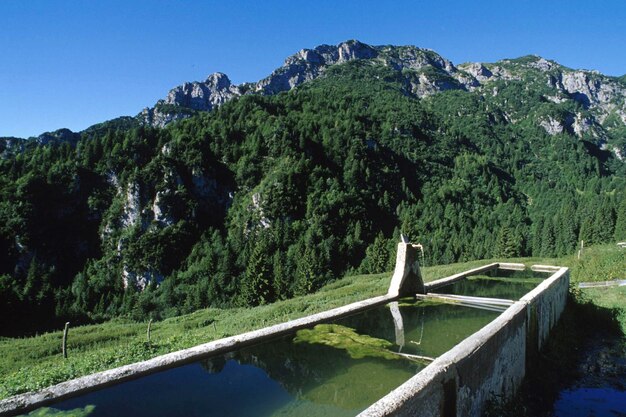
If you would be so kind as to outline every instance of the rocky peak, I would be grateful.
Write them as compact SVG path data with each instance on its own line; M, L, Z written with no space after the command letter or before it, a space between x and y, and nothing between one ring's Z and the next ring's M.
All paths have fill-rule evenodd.
M468 73L474 77L477 81L482 82L489 80L494 74L486 67L480 63L468 63L460 66L460 68Z
M412 46L405 46L401 47L391 46L378 47L383 52L381 53L386 65L398 70L407 69L420 70L427 66L447 73L451 75L457 72L457 68L448 60L444 58L432 50L419 48Z
M219 72L215 72L217 73L210 74L205 81L205 85L207 85L207 87L216 91L224 90L228 90L231 86L231 82L226 74Z
M590 72L584 71L563 72L559 85L561 88L586 107L592 107L596 105L602 106L611 102L619 93L625 91L616 82L605 82Z
M541 57L537 56L532 57L537 59L536 60L532 62L531 62L527 65L532 68L535 68L543 72L546 72L559 67L559 65L553 61L549 61Z
M351 40L346 42L340 43L337 48L338 57L336 63L340 63L345 62L356 59L370 59L378 57L378 51L373 47L355 40Z
M80 134L65 128L50 132L46 132L33 139L39 144L44 145L51 143L62 143L67 142L73 145L80 139Z
M237 86L233 86L227 75L218 72L208 76L204 82L187 82L180 86L174 88L170 91L165 99L161 100L152 108L146 108L137 116L143 123L158 127L163 127L173 121L189 117L196 111L209 111L218 106L233 98L241 95L241 89Z
M228 77L222 73L215 73L208 76L204 82L188 82L171 90L164 102L166 104L183 106L194 110L209 111L236 96L240 95L239 89L232 85Z
M282 91L287 91L320 76L329 66L357 59L375 59L380 52L374 47L354 40L341 43L337 46L321 45L312 50L304 49L286 59L284 65L276 70L269 76L257 83L254 89L257 93L266 94L275 94Z

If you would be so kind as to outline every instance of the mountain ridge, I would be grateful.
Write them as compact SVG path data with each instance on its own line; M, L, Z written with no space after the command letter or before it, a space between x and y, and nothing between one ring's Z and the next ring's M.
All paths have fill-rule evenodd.
M626 76L610 77L593 70L579 70L566 67L555 61L531 54L516 58L506 58L493 63L469 62L456 65L433 50L414 46L369 45L356 40L349 40L335 45L322 44L311 49L305 48L287 57L282 65L258 81L233 84L226 74L219 72L211 74L203 81L189 81L171 89L165 98L158 101L154 106L145 108L133 118L126 116L97 124L77 133L64 128L29 139L41 144L50 143L76 142L80 133L92 133L96 127L116 127L117 121L126 128L141 124L157 127L164 127L175 121L191 117L199 112L211 110L233 99L249 94L272 95L291 90L305 83L324 76L328 68L356 60L361 60L391 68L402 75L406 93L418 98L426 98L440 92L450 90L472 91L478 90L485 94L497 94L497 90L488 89L498 82L516 82L532 78L534 82L545 82L549 88L544 96L546 100L560 103L571 99L590 113L579 112L559 118L550 117L537 122L550 134L567 133L580 137L590 131L601 146L606 146L609 129L626 129ZM24 147L15 145L17 138L0 138L3 157ZM610 148L622 161L626 150L614 146Z
M93 133L95 128L133 127L141 124L162 128L175 121L191 117L199 112L210 111L233 99L252 94L271 95L289 91L324 75L329 68L358 60L392 69L402 77L405 93L418 98L426 98L446 90L478 91L483 95L497 95L497 84L501 82L524 82L536 88L546 87L543 95L545 100L560 103L571 101L581 108L577 111L558 116L545 117L536 123L552 135L565 132L577 137L592 136L598 144L609 148L623 161L626 152L622 145L609 144L610 130L626 130L626 76L610 77L593 70L579 70L568 68L555 61L534 55L503 59L493 63L469 62L456 65L433 50L414 46L369 45L356 40L350 40L334 45L321 44L311 49L305 48L287 57L282 65L258 81L233 84L226 74L219 72L211 74L203 81L186 82L171 89L165 98L158 101L154 106L145 108L133 118L125 116L95 125L77 133L64 129L44 133L32 139L38 143L75 143L81 133ZM1 158L24 147L15 145L17 140L0 139L2 149ZM505 112L506 117L515 122L516 116Z
M570 69L554 61L535 55L530 55L488 63L473 62L456 65L432 50L411 46L397 46L389 45L371 46L353 39L334 46L324 44L311 49L303 49L285 59L284 64L266 77L257 82L233 85L224 73L212 73L205 82L192 82L173 88L165 99L159 101L154 107L144 109L137 117L148 125L162 127L174 121L190 117L198 111L209 111L229 100L248 94L270 95L290 90L323 75L329 67L355 60L374 60L403 74L407 92L421 99L442 91L453 89L468 91L483 89L498 81L522 81L528 73L524 74L524 69L531 72L533 76L543 75L546 83L552 88L553 95L546 95L547 100L558 101L573 100L594 113L589 117L577 114L562 120L547 119L541 122L548 133L553 134L567 131L580 137L583 132L595 127L595 134L603 141L606 135L599 126L614 112L622 125L626 125L626 88L619 79L603 75L596 71Z

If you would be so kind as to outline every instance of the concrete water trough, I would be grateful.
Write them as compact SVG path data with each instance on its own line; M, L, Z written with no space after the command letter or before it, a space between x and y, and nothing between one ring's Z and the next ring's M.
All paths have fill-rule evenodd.
M94 398L108 390L117 390L117 397L127 384L137 389L145 380L158 385L175 377L166 373L202 362L202 367L213 375L225 367L239 365L238 372L261 366L284 354L278 348L291 349L292 341L325 325L344 331L367 331L389 315L389 326L369 332L375 341L387 339L385 354L414 360L403 369L403 362L393 361L393 378L380 376L371 370L380 369L380 357L369 361L358 356L338 359L347 363L345 372L333 373L334 365L319 360L319 351L314 352L316 369L308 362L298 364L304 344L299 342L297 352L285 353L279 370L265 370L264 378L279 381L272 389L284 397L286 390L299 400L285 400L273 411L262 415L314 415L309 403L317 401L316 415L405 416L480 416L488 400L496 396L507 399L514 393L522 381L526 368L545 341L565 306L569 285L568 268L535 265L531 270L548 277L523 279L487 276L495 271L509 271L518 274L529 270L522 264L494 263L429 283L423 283L418 260L418 245L402 242L398 246L395 271L387 294L302 318L160 356L152 359L75 379L34 392L19 395L0 401L0 416L19 415L46 406L69 408L73 404L82 404L80 398ZM468 327L458 320L472 316L473 326L466 329L467 334L451 336L427 350L428 342L419 347L425 332L436 333L434 326L447 321L423 319L428 310L419 303L432 304L455 311L451 320L459 321L453 328ZM364 387L377 386L379 390L356 400L337 398L351 381L336 382L351 377L357 387L343 396L358 395ZM293 379L322 379L323 388ZM513 294L505 282L526 282L527 287L517 287ZM181 415L192 415L187 406L195 400L190 396L180 410ZM328 360L346 352L335 354L331 347L324 346ZM473 317L468 306L485 312L481 318ZM115 415L136 415L136 411L122 408ZM329 389L335 389L334 400L323 397ZM474 290L479 287L491 291L488 297ZM283 375L294 370L289 368L299 368L297 377ZM224 382L215 382L218 390ZM428 300L414 303L415 298ZM476 285L479 276L483 285ZM385 379L386 385L376 378ZM211 409L208 403L203 410Z

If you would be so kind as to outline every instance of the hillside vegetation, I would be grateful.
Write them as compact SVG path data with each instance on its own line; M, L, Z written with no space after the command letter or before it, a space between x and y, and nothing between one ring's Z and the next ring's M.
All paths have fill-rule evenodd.
M470 89L456 79L470 74L454 69L433 52L417 54L429 63L419 69L393 66L414 50L390 48L376 59L356 59L331 65L317 78L288 91L270 95L248 94L160 129L137 125L126 118L106 123L65 140L58 135L14 147L0 159L0 327L3 336L21 336L60 327L65 320L85 324L113 319L142 321L169 318L201 309L261 305L311 293L347 273L376 273L390 269L400 232L425 245L427 265L500 257L538 256L551 257L573 253L581 239L588 245L626 239L626 163L622 160L624 141L618 94L602 126L593 117L597 109L579 95L566 95L560 85L579 76L535 56L489 65L489 72L503 74ZM582 74L593 86L616 82L597 74Z

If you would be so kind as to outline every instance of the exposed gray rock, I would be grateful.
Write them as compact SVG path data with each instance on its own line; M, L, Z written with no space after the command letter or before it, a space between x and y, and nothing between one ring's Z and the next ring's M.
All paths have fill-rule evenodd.
M173 224L174 220L168 213L167 205L163 205L163 197L167 194L169 194L169 190L157 192L153 201L152 208L153 217L154 221L159 223L164 226L168 226Z
M235 97L241 95L238 87L232 85L228 77L225 74L217 72L208 76L204 82L189 82L182 85L171 90L164 101L165 104L181 106L195 110L205 111L209 111L218 106Z
M488 80L493 77L493 73L486 67L480 63L467 63L469 64L464 64L459 67L470 74L479 82L484 82Z
M603 81L592 73L584 71L563 72L561 83L563 90L570 94L574 98L586 107L595 107L608 108L605 106L615 99L618 94L623 94L626 92L620 88L619 84L615 82Z
M547 95L549 96L544 96L545 99L551 102L558 104L562 103L568 100L568 99L569 98L558 95Z
M586 132L588 132L594 123L592 118L583 116L581 113L578 113L574 119L572 126L572 128L575 134L580 137Z
M410 80L410 91L415 95L419 97L427 97L435 94L441 91L464 88L459 84L454 82L455 80L451 78L447 79L430 79L426 74L421 74L417 77Z
M546 132L550 135L554 135L562 133L565 129L564 125L559 121L551 117L547 117L549 119L540 121L540 126L544 128Z
M553 69L554 68L558 67L558 64L540 57L538 57L537 61L528 64L529 67L538 69L539 70L545 72Z
M509 70L500 65L494 65L489 68L492 73L494 80L519 80L522 78L517 75L513 75ZM507 62L506 60L501 62Z
M151 282L155 282L160 283L164 279L163 275L155 271L147 271L137 272L129 270L125 264L122 271L122 276L124 288L132 287L138 290L144 290Z
M271 227L271 221L265 216L262 205L262 198L260 193L257 192L252 195L252 204L249 209L256 213L258 217L258 226L259 226L265 229Z
M269 76L256 84L254 91L266 94L274 94L292 89L305 82L317 78L324 72L326 68L332 65L356 59L372 59L377 57L379 53L376 48L357 41L342 42L338 46L320 45L313 50L304 49L286 59L284 65L276 70Z
M451 61L447 60L431 50L419 48L412 46L398 47L387 46L383 47L379 47L381 50L381 55L387 65L392 67L397 70L407 69L420 70L429 66L446 72L450 74L455 73L457 70Z
M125 200L123 207L123 213L121 219L122 226L126 228L136 225L140 220L141 203L140 196L140 189L139 184L135 182L131 182L126 189Z
M155 127L163 128L168 124L175 121L190 117L194 113L186 112L173 112L165 110L160 106L163 102L161 99L154 108L145 108L137 117L145 124Z

